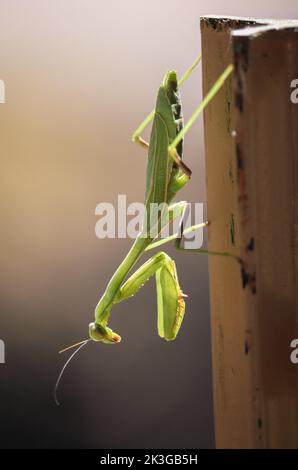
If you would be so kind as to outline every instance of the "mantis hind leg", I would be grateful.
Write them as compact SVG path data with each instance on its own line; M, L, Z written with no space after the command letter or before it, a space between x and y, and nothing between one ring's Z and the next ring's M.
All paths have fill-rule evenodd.
M149 144L141 137L141 134L146 127L154 117L154 110L152 110L149 114L141 123L133 134L132 138L132 142L133 141L139 144L144 148L148 148ZM183 84L185 80L189 77L201 60L201 53L196 59L194 62L184 74L178 82L179 86Z
M189 168L185 164L182 160L177 151L177 147L196 120L198 118L209 103L223 86L226 80L233 71L233 65L230 64L216 81L198 106L184 125L171 144L169 145L168 150L169 154L173 159L180 169L189 177L191 176L191 172Z
M165 252L159 252L142 265L122 286L116 298L114 303L118 303L126 299L135 295L144 284L154 275L156 276L157 299L158 319L157 323L159 336L167 340L172 340L176 338L178 332L182 322L185 310L184 295L180 287L177 274L175 263Z
M177 150L176 150L178 145L188 131L209 103L215 96L223 86L227 78L229 77L233 70L233 65L230 63L224 71L216 81L195 110L190 117L176 137L170 145L168 149L169 153L174 159L176 158Z
M146 141L140 136L136 136L133 140L135 142L140 145L140 146L146 150L148 150L149 146L149 143Z

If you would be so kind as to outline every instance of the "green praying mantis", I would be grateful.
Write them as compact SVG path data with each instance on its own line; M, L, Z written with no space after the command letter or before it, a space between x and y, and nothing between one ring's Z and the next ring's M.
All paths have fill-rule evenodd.
M150 215L152 204L165 204L165 211L169 213L159 213L154 223L159 225L156 235L160 233L166 224L184 212L186 206L185 202L172 203L177 193L186 185L190 178L191 171L183 161L183 137L207 104L215 95L232 71L231 65L226 69L216 82L209 93L184 126L183 125L182 108L179 87L196 66L200 59L199 57L178 83L176 71L171 70L166 73L158 91L155 109L141 124L133 135L133 141L137 142L148 151L145 202L145 213L147 218L145 226L137 237L128 253L112 277L103 295L95 308L95 321L89 324L89 335L91 340L98 341L109 344L119 343L121 339L120 335L107 326L112 306L123 301L136 294L148 279L155 274L156 280L157 298L158 332L159 336L169 341L176 338L184 316L185 308L184 296L179 283L175 263L165 252L159 252L154 255L126 280L129 273L135 264L146 251L169 241L172 237L154 243L155 238L152 237L152 223ZM142 139L141 132L153 118L151 134L149 144ZM181 238L177 238L177 245L181 250ZM201 226L192 226L192 230L197 229Z
M181 250L186 250L181 245L182 234L198 229L208 223L196 225L182 231L180 236L176 234L157 241L157 237L165 226L176 218L183 215L186 205L185 201L173 203L175 196L188 182L191 175L191 171L183 160L183 138L198 117L224 84L226 79L232 72L233 66L229 65L218 79L189 119L187 123L183 126L182 108L179 87L189 76L201 60L200 55L179 81L174 70L168 71L165 75L158 91L155 109L150 113L133 134L132 140L148 151L147 164L145 204L145 216L142 230L135 240L131 248L113 275L95 309L95 320L89 326L89 338L59 352L62 352L74 346L79 346L69 359L62 370L56 385L56 390L63 372L68 363L77 352L90 340L107 344L115 344L121 342L121 336L110 328L108 324L112 307L136 294L149 278L155 275L157 294L157 324L159 336L168 341L175 339L181 326L185 310L185 297L179 283L175 262L164 252L157 252L129 277L128 276L134 266L145 252L175 239L175 247ZM165 209L159 212L155 221L156 229L152 236L152 220L150 216L150 208L152 204L164 204ZM153 120L149 144L141 137L141 133L151 120ZM215 254L226 256L233 256L228 253L218 252L211 252L207 250L194 249L200 253Z

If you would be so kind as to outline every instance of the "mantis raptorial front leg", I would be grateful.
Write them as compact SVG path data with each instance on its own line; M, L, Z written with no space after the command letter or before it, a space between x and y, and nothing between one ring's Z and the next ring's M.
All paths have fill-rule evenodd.
M171 340L175 339L181 325L185 309L184 295L180 287L177 274L175 263L165 252L159 252L153 256L148 260L122 285L114 299L113 305L134 296L143 285L154 275L156 276L157 301L158 319L158 332L159 336L167 340ZM98 334L100 342L102 340L103 330L95 323L91 325L93 338ZM119 338L115 338L115 342L119 342Z
M93 340L105 342L110 344L120 342L121 337L107 326L112 306L134 295L140 288L152 275L156 273L156 281L158 297L158 325L165 324L166 326L163 330L159 327L158 331L161 337L169 340L175 338L177 334L183 318L184 310L184 301L182 301L182 291L179 284L174 261L164 253L159 253L151 258L142 266L126 281L122 284L123 280L134 265L136 261L140 256L152 243L155 236L145 237L142 232L135 241L131 249L111 279L104 294L100 300L95 310L95 321L89 325L89 333ZM168 224L178 217L182 216L186 206L185 200L180 202L170 205L167 211L162 213L159 220L160 224L160 229L157 228L158 232ZM165 305L167 297L170 301ZM164 297L165 301L161 302Z

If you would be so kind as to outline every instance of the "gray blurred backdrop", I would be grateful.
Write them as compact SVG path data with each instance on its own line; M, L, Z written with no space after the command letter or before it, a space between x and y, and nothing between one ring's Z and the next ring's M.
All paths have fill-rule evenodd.
M57 355L59 348L84 338L96 304L111 275L131 244L131 240L98 240L95 236L95 206L102 201L116 202L118 194L127 194L128 202L144 200L146 156L130 139L138 123L153 107L157 89L165 71L171 67L183 73L200 51L199 15L208 13L281 18L298 16L297 2L292 0L279 2L251 0L240 5L240 1L150 0L103 1L87 0L0 0L0 78L6 82L6 105L0 104L1 192L1 304L0 336L6 343L6 365L0 364L0 447L132 448L137 447L207 448L214 447L212 404L207 259L201 256L171 252L177 262L181 284L189 296L183 328L175 342L167 343L157 337L155 285L152 280L132 299L113 309L111 324L123 337L122 344L112 346L89 344L67 370L60 389L61 406L57 407L53 400L53 387L59 370L67 356ZM180 197L191 201L204 201L204 166L202 122L198 122L187 137L185 157L193 172L193 179ZM200 68L183 87L184 115L188 116L201 98Z

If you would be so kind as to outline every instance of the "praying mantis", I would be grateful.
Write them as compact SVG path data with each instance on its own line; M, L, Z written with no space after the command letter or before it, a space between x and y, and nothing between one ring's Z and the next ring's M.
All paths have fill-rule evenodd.
M219 78L184 127L183 125L182 108L179 87L191 73L201 59L200 56L182 78L179 82L176 72L171 70L166 73L158 91L155 109L141 124L133 135L133 140L148 151L145 202L145 213L147 217L145 226L137 237L128 253L110 280L105 291L95 309L95 321L89 324L89 336L91 340L98 341L109 344L119 343L121 339L120 335L107 326L111 310L114 305L135 295L148 279L155 275L157 295L157 324L159 336L169 341L174 340L178 333L184 316L185 308L184 295L179 283L175 262L164 252L157 252L127 279L129 273L135 264L145 252L171 240L172 236L154 243L155 237L151 235L152 224L150 216L150 208L152 204L166 204L165 210L159 214L158 219L155 223L159 225L155 235L159 234L166 224L178 216L182 215L186 207L186 202L171 203L176 195L188 182L191 175L191 171L182 159L183 153L183 137L205 107L219 90L232 71L233 66L229 65ZM153 122L149 144L141 137L141 132L153 118ZM181 238L177 237L176 247L183 250L181 246ZM206 224L201 224L190 228L194 230ZM219 255L229 255L220 251Z
M221 88L233 70L233 66L229 65L217 80L184 126L179 88L192 72L201 60L200 55L178 82L176 71L171 70L166 73L158 91L155 109L150 113L133 134L132 140L148 151L147 164L145 202L145 216L142 230L136 238L131 248L113 275L95 309L95 320L89 324L89 338L72 346L79 346L69 359L62 370L57 382L56 389L65 368L74 355L90 340L107 344L115 344L121 342L121 336L108 326L111 310L113 306L135 295L142 286L154 275L156 279L157 301L157 327L159 336L167 341L171 341L175 339L181 326L185 310L185 296L180 286L175 263L165 252L157 252L140 267L129 277L128 276L134 266L144 253L174 239L176 248L186 250L181 245L182 234L198 229L208 222L193 226L183 231L180 237L176 234L157 241L156 238L167 224L183 214L187 203L184 201L173 203L175 196L188 182L191 175L191 171L183 160L183 138L200 114ZM152 204L165 204L165 209L160 212L154 222L157 228L156 233L152 236L152 224L150 216L150 208ZM141 133L151 120L153 120L149 144L141 137ZM232 256L228 253L196 249L191 251L197 251L202 253Z

